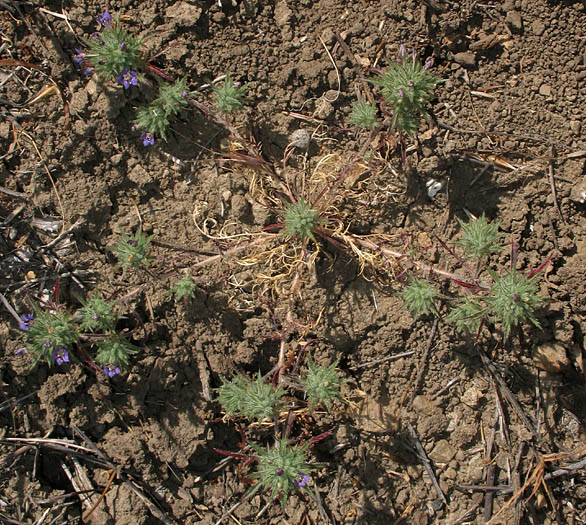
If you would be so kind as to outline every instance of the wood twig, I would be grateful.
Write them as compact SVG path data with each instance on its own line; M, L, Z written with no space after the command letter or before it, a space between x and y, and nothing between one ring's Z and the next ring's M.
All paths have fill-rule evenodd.
M436 477L431 463L421 443L413 426L407 421L407 426L409 431L418 456L429 475L433 486L440 500L445 504L447 504L447 500L442 490Z

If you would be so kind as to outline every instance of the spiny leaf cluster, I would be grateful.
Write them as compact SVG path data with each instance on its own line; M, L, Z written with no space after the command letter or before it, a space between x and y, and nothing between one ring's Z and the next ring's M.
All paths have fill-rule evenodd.
M342 383L342 380L336 370L337 363L327 366L315 364L311 358L308 361L308 368L306 377L302 381L302 386L306 393L308 401L311 406L316 406L322 404L330 409L333 401L341 398L340 388Z
M169 127L173 119L186 108L189 103L188 99L189 95L185 79L183 79L171 84L163 82L160 83L159 88L158 97L151 102L146 106L138 107L136 113L137 116L134 122L139 129L167 140Z
M140 268L146 265L150 259L148 252L152 236L145 236L140 229L133 235L129 236L123 233L122 238L118 243L111 248L118 260L117 267L125 267Z
M283 389L266 383L259 372L256 380L252 380L245 376L240 374L236 375L229 381L224 382L222 386L218 388L218 400L221 404L228 415L261 420L267 418L272 418L279 409L279 402L281 397L284 393Z
M271 500L280 497L283 509L285 509L289 495L294 489L301 488L308 490L307 481L308 476L316 467L307 463L305 457L309 443L303 446L290 446L286 439L281 439L272 446L263 449L251 443L257 454L258 464L258 470L251 476L259 481L250 491L254 492L260 489L271 493Z
M85 56L97 73L106 77L115 78L119 76L123 70L141 71L144 67L144 61L140 48L142 44L142 40L125 30L120 23L120 17L116 14L111 25L106 27L99 33L95 33L85 41L88 51Z
M426 66L422 66L414 52L410 58L403 52L397 62L393 62L379 77L369 79L369 81L379 87L385 103L391 106L393 112L391 120L391 126L400 132L413 136L417 132L421 119L428 115L427 107L431 101L435 87L440 81L429 72Z

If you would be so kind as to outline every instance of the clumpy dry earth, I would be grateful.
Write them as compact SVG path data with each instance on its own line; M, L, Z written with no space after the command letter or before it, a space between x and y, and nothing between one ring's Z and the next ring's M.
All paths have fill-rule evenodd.
M171 140L144 149L131 123L142 94L78 73L71 59L82 38L96 29L95 17L105 9L123 14L128 28L141 36L154 64L196 89L226 72L248 86L246 122L268 161L278 164L294 130L305 129L313 136L305 162L314 163L327 152L349 158L366 137L346 127L352 101L363 88L360 80L395 58L400 42L435 62L433 70L442 80L432 106L433 118L408 145L406 166L390 142L386 170L379 174L380 197L351 226L359 233L382 233L410 240L410 248L423 261L443 268L454 262L444 247L453 243L468 212L498 221L508 244L518 244L517 269L527 273L551 257L539 279L540 294L547 299L536 315L542 327L524 326L503 344L496 331L485 330L477 343L429 317L414 321L395 294L401 284L365 280L349 257L333 251L322 258L294 313L312 327L304 331L314 360L326 364L336 361L345 381L342 401L331 410L298 417L291 434L300 442L330 430L330 434L310 449L310 461L320 463L309 493L293 493L284 509L263 492L242 500L251 484L247 468L214 450L240 451L244 438L270 444L270 432L224 418L213 392L222 377L238 371L268 373L277 362L281 318L251 290L235 286L247 273L227 263L194 270L202 291L187 308L168 295L169 281L158 282L124 302L122 327L140 350L122 376L109 379L79 361L64 367L31 366L30 357L17 351L24 341L4 304L1 309L0 520L10 523L203 523L378 524L401 523L586 523L585 430L586 237L584 109L586 105L586 4L582 1L510 0L482 3L470 0L292 1L113 1L20 2L1 2L0 111L0 221L0 293L21 314L34 299L50 297L58 281L60 300L73 309L94 288L120 298L143 283L138 275L117 270L109 246L141 225L155 239L153 272L165 272L199 256L168 245L218 252L212 236L232 222L253 229L265 220L250 198L247 177L223 158L228 148L226 131L194 112L177 121ZM490 260L495 270L510 268L510 249ZM303 343L293 332L286 341L293 354ZM442 187L432 199L425 190L431 178ZM428 462L438 482L437 490L423 463ZM210 237L199 232L205 218ZM414 433L426 455L418 455Z

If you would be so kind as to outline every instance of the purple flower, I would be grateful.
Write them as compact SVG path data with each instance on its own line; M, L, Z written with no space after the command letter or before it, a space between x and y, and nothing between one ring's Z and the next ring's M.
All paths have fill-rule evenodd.
M81 67L85 59L85 54L82 49L76 48L75 47L76 54L73 58L73 60L77 65Z
M124 86L124 89L129 89L131 85L137 86L138 84L137 73L138 72L126 69L123 69L117 80L118 83Z
M124 51L125 49L126 51L126 46L124 42L120 42L119 46L120 50Z
M97 313L93 313L92 315L92 319L94 320L98 320L99 319L99 315Z
M120 370L118 366L114 364L109 364L105 365L103 370L105 374L111 378L116 375L120 373Z
M399 56L402 57L406 55L407 53L407 51L403 43L401 43L399 49Z
M432 67L433 63L433 57L429 57L426 61L423 68L424 70L428 70Z
M300 471L297 475L296 479L293 481L294 485L298 487L302 487L306 486L310 479L308 475L301 472Z
M146 146L153 145L154 143L154 137L152 133L148 132L144 132L139 138L143 141L143 145Z
M69 358L68 351L64 348L58 347L60 348L56 348L52 355L53 358L58 366L60 366L64 363L65 363L69 362Z
M402 97L400 98L404 97L405 94L403 89L399 89L398 92L399 97Z
M99 24L105 27L108 27L112 25L112 17L110 13L106 10L103 14L99 15L98 15L97 19Z
M34 322L34 315L32 314L27 314L20 316L20 320L19 327L22 330L28 330L33 326Z
M15 351L15 355L20 356L21 356L27 353L27 348L25 347L20 347Z
M275 474L279 476L283 475L284 471L282 468L278 468L275 470Z
M43 343L43 347L47 349L51 347L53 344L53 342L51 341L47 341Z

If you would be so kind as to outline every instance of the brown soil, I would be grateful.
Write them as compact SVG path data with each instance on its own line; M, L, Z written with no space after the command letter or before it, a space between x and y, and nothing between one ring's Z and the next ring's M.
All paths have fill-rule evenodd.
M114 84L80 76L70 59L80 39L95 29L95 16L106 8L128 15L128 25L144 38L157 66L197 87L226 72L248 86L248 121L266 159L279 162L292 132L302 127L315 135L307 157L313 164L325 153L356 151L364 137L342 129L361 83L356 66L365 74L393 59L401 42L434 60L434 72L443 79L432 108L436 122L425 124L409 152L405 179L395 151L380 181L381 194L371 211L353 219L356 232L409 236L421 260L441 266L450 259L440 242L452 243L467 212L498 220L508 242L518 244L517 268L527 273L552 256L539 282L546 304L537 312L541 329L526 325L503 345L487 331L477 345L440 321L435 331L430 318L413 321L394 293L400 285L379 285L361 277L355 263L337 253L333 263L324 255L295 315L315 326L304 335L318 339L310 350L316 362L339 362L346 402L295 425L297 436L308 438L331 429L332 434L311 448L311 460L321 464L312 482L321 503L303 493L293 494L284 510L260 493L239 505L225 523L484 523L492 514L494 523L586 523L586 477L583 469L549 480L530 497L539 462L545 460L545 473L584 458L586 435L584 336L586 332L586 236L584 111L586 104L586 5L584 1L507 0L503 2L384 0L380 2L326 0L221 2L117 0L111 4L50 0L41 9L33 2L1 2L2 57L35 65L1 62L0 187L1 227L0 292L22 314L27 300L50 296L59 280L60 300L73 308L94 287L119 297L141 283L137 274L118 271L108 247L140 225L158 241L215 252L218 247L195 228L205 217L217 221L213 234L232 223L261 226L265 218L250 199L247 177L208 151L226 151L226 132L195 114L179 121L169 142L144 149L130 123L140 95L124 93ZM125 303L124 327L140 350L125 373L110 380L84 364L30 369L30 357L15 354L23 340L6 308L1 307L0 519L12 523L155 523L215 523L243 497L251 484L242 466L217 453L215 449L237 452L243 438L236 423L225 420L211 390L235 370L267 373L276 363L279 347L278 319L253 291L233 287L246 273L227 264L198 270L202 291L187 309L168 295L169 282L159 282ZM58 449L25 440L33 438L68 439L84 447L93 442L110 463L89 463L87 451L76 461L97 493L106 495L89 517L63 465L79 480L71 448ZM153 272L166 271L195 255L156 245ZM420 458L413 450L410 423L426 452L447 501L439 499ZM526 490L507 507L511 494L460 490L459 485L492 485L515 489L527 482ZM431 177L444 185L433 199L427 197L424 186ZM408 350L409 356L363 367L354 367ZM491 261L497 270L511 265L508 252ZM499 383L480 359L479 348L488 354ZM336 32L350 46L356 63L336 43ZM30 99L53 84L57 89L33 104ZM270 442L262 431L251 428L246 437ZM62 229L74 228L48 249L43 249ZM551 184L552 173L560 208L556 209ZM299 342L292 333L287 342L293 352ZM54 14L64 12L71 25Z

